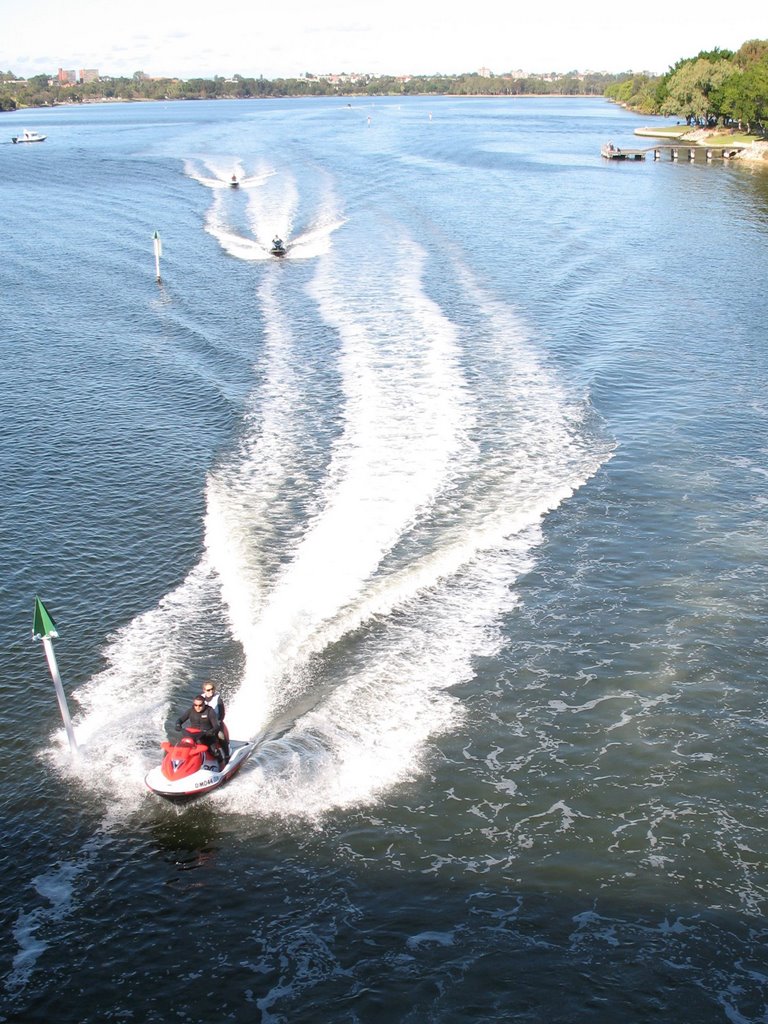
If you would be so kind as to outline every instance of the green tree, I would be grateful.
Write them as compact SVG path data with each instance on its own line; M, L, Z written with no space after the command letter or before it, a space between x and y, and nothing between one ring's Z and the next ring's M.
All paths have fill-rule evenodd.
M729 78L722 88L721 102L724 113L729 117L746 125L747 132L751 132L755 125L762 125L768 116L768 60L750 65L743 71L738 71Z
M750 64L764 61L768 56L768 40L753 39L746 42L741 46L734 56L734 63L741 68L747 68Z
M713 61L705 57L699 57L693 61L685 62L672 75L667 83L667 94L661 109L662 114L676 115L685 118L688 123L706 123L712 117L718 116L721 112L716 107L715 102L723 85L734 69L728 60Z

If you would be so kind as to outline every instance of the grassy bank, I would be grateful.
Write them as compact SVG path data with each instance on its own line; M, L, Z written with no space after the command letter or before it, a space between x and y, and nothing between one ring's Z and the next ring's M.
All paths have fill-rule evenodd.
M692 128L684 123L678 125L659 127L646 127L635 129L634 134L643 137L673 139L694 143L699 143L713 145L726 145L730 143L749 144L763 139L762 135L750 135L745 132L725 129L712 129Z

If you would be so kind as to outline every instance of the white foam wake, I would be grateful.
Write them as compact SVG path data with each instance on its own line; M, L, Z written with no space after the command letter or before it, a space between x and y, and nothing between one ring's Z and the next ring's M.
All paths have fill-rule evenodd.
M232 190L232 175L236 177L239 189L248 189L260 186L275 172L273 168L262 166L254 172L249 174L245 170L242 162L239 158L232 161L222 158L214 158L208 157L201 161L186 160L184 164L185 175L212 190Z
M473 658L498 650L501 622L515 604L513 583L530 565L543 517L588 479L610 453L585 427L583 406L569 397L539 355L512 311L489 295L459 267L465 291L476 306L476 364L486 360L489 375L470 398L458 361L459 333L425 297L418 272L421 257L416 247L401 246L414 277L398 276L399 297L375 295L368 315L361 295L341 294L332 265L326 265L312 288L322 310L343 337L347 424L325 482L323 507L269 600L253 632L259 662L249 665L234 708L251 722L295 698L298 687L316 691L317 699L280 738L265 744L247 778L218 798L241 812L318 818L332 808L368 802L420 769L431 736L454 727L462 711L449 689L471 678ZM398 543L421 532L432 538L418 556L384 565ZM332 684L310 658L344 638L344 655L327 664ZM469 443L469 430L483 442Z
M320 497L321 507L274 588L260 616L240 639L255 656L247 659L246 678L232 706L232 717L252 727L287 699L284 679L289 668L327 645L323 629L346 605L359 599L363 587L401 535L430 504L452 472L451 464L465 441L469 412L463 382L456 364L456 330L411 282L420 255L414 250L403 254L389 315L372 317L350 303L349 294L331 261L320 266L312 290L325 319L337 329L342 340L341 371L344 384L344 429L334 451ZM401 328L407 317L407 337Z
M261 746L248 773L234 786L217 797L230 810L259 817L298 818L318 822L331 810L369 804L424 770L430 738L458 727L465 711L450 689L472 678L474 658L493 655L501 645L498 622L517 602L508 582L530 567L530 547L535 537L525 534L508 542L492 560L467 564L455 576L406 600L407 585L401 590L398 611L376 632L358 645L331 693L311 710L301 716L284 736Z
M300 410L305 403L302 397L301 361L290 318L283 314L277 282L272 277L264 279L258 291L264 313L264 381L245 417L243 438L234 456L209 475L206 490L205 543L208 558L215 567L232 630L242 645L247 660L256 663L260 653L253 631L267 600L267 561L274 557L270 548L276 543L272 524L292 514L283 504L294 494L310 487L301 477L300 465L306 424ZM255 723L243 722L241 727L250 734Z

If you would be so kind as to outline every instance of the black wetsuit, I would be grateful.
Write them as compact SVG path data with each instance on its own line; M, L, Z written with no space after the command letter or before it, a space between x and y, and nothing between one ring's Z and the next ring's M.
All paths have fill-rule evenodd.
M215 741L220 728L218 717L213 709L206 705L200 710L193 707L178 719L176 725L180 731L184 727L184 731L210 748Z

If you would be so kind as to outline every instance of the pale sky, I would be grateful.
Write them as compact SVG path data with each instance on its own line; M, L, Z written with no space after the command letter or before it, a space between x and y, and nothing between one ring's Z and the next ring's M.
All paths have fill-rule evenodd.
M715 47L736 49L747 39L768 38L768 17L765 0L738 0L713 17L698 0L651 0L629 5L612 0L552 0L548 3L514 0L484 0L455 7L451 0L337 0L325 6L317 0L231 0L227 3L193 0L38 0L0 0L0 67L23 77L65 69L96 68L103 75L130 75L139 70L153 76L186 77L241 76L293 77L303 73L359 72L375 74L452 74L487 67L497 74L519 69L531 72L586 70L663 72L678 60Z

